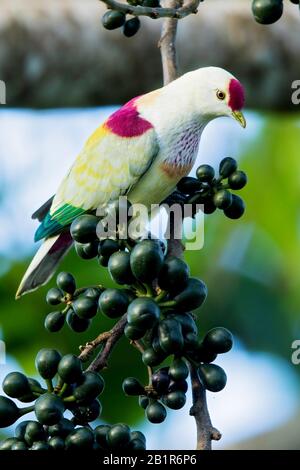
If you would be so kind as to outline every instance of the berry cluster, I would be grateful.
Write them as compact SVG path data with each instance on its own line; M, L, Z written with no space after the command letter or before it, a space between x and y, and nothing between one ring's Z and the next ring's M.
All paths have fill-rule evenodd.
M35 450L39 451L50 450L108 450L144 450L146 446L145 436L140 431L131 431L129 427L125 424L105 425L100 425L93 429L89 426L76 426L72 420L62 418L56 425L46 426L37 421L31 420L21 422L16 428L14 437L6 439L0 443L0 450Z
M56 278L57 287L49 290L46 297L46 300L49 305L63 305L63 309L60 311L53 311L47 315L44 325L47 330L51 332L60 332L66 321L71 330L79 333L87 330L90 325L92 318L96 315L98 308L98 300L100 295L103 290L100 286L91 287L84 289L76 289L76 285L74 277L70 273L62 272Z
M53 349L41 349L37 355L35 363L38 373L44 380L47 387L43 388L38 381L27 377L19 372L8 373L3 382L2 387L7 396L17 399L22 402L35 404L24 408L18 408L14 401L4 396L0 396L0 427L5 427L11 425L20 417L33 410L39 423L46 426L52 426L60 422L66 410L70 410L73 415L74 423L84 425L98 418L101 413L101 405L97 398L102 392L104 388L103 378L96 372L82 371L82 363L76 356L69 354L63 356L57 351Z
M281 17L283 13L283 0L253 0L252 5L252 10L254 17L257 22L261 24L266 25L272 24L278 21ZM293 4L297 4L299 7L299 0L290 0Z
M247 183L247 177L245 173L238 169L236 160L230 157L226 157L220 162L219 169L219 176L215 177L215 170L209 165L205 164L198 167L196 171L197 178L189 177L182 178L177 187L180 193L184 195L182 202L195 205L195 209L192 210L194 215L196 212L196 205L203 204L203 210L205 214L212 214L217 208L223 210L225 216L232 219L238 219L244 214L245 206L242 198L230 192L229 190L239 190L245 187Z
M117 29L122 27L122 29L124 36L129 38L135 35L139 31L141 24L139 17L135 16L127 20L126 14L120 11L112 10L110 9L103 15L102 20L102 24L104 28L108 30L112 30ZM160 8L161 6L159 0L127 0L127 4L134 6L140 6L154 8ZM153 17L156 18L158 14L153 14Z
M103 378L96 372L82 370L82 363L77 357L71 354L61 356L58 351L51 349L41 349L37 355L36 360L36 369L47 385L45 389L36 379L29 378L19 372L9 373L4 379L2 387L7 396L0 396L0 428L12 425L21 417L33 411L37 420L23 421L16 427L15 437L4 440L0 445L0 450L56 450L81 448L86 449L145 449L145 437L138 431L131 432L129 427L125 424L107 425L99 425L93 431L88 423L97 420L101 414L101 405L98 399L104 388ZM8 396L24 403L35 403L30 406L20 408ZM73 415L72 419L68 419L63 416L67 410ZM52 383L56 377L56 384Z
M103 15L102 20L102 24L104 28L108 30L112 30L117 29L122 27L123 35L128 38L132 37L140 30L141 22L139 18L135 16L129 19L126 19L126 14L118 11L110 10Z
M151 423L160 423L164 421L167 415L166 407L175 410L181 409L186 404L186 393L188 389L187 379L189 375L189 370L186 359L197 365L198 370L202 383L207 390L214 392L220 391L225 387L227 379L225 372L221 367L211 363L217 358L218 354L226 353L231 349L233 342L232 335L227 329L220 327L211 329L200 343L197 338L197 328L195 322L190 314L178 315L182 325L186 325L190 340L194 343L194 348L183 350L181 354L175 354L170 366L161 367L151 374L149 385L143 386L136 378L132 377L126 378L123 382L123 390L126 395L131 396L139 396L139 404L145 411L146 416ZM143 360L146 365L153 364L153 351L148 357L147 349L143 355ZM159 362L158 355L154 363L161 362L167 357L161 357Z

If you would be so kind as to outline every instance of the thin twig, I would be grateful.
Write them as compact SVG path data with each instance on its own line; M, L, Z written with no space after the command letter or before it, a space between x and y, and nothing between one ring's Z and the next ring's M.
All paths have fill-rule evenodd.
M211 450L212 446L212 440L220 440L222 436L220 432L212 426L211 419L208 410L207 406L206 393L205 389L199 377L197 369L194 365L190 364L190 370L192 390L193 404L190 410L190 415L194 417L195 419L197 430L197 450Z
M90 365L88 369L91 370L100 370L107 366L108 358L114 346L123 334L127 321L127 314L124 314L118 322L114 326L110 331L107 331L100 334L92 341L88 342L85 346L80 347L81 354L80 352L79 358L84 362L88 360L98 346L104 345L102 350L96 358Z
M191 14L196 14L199 4L203 0L188 0L183 7L181 2L177 7L172 5L172 6L165 8L156 7L156 8L141 6L136 6L130 5L126 3L122 3L115 0L99 0L106 4L108 8L114 10L122 12L126 14L130 14L136 16L146 16L150 17L154 19L159 18L174 18L181 19Z

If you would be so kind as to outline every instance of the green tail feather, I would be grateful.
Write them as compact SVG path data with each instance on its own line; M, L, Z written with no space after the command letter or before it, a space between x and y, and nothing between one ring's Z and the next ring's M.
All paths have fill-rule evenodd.
M48 213L38 228L35 234L34 240L36 241L56 235L62 232L65 228L71 224L74 219L85 212L85 210L68 204L64 204L64 205L52 214Z

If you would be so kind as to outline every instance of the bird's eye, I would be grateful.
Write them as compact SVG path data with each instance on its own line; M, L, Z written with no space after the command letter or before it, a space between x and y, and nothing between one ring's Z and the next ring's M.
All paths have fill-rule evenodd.
M217 90L216 95L218 99L223 101L226 97L226 96L225 92L221 91L222 90Z

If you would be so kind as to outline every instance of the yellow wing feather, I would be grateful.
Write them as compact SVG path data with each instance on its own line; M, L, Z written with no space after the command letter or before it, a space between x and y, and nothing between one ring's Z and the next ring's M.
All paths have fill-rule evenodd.
M157 154L159 149L154 129L150 129L141 136L126 138L118 136L107 129L104 122L90 137L68 173L59 187L51 207L50 214L55 212L66 204L86 210L94 210L119 196L128 192L145 172Z

